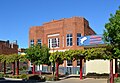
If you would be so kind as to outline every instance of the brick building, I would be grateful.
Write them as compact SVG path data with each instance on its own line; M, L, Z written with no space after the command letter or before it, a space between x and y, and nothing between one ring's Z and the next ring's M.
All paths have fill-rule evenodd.
M18 46L16 41L11 43L10 44L9 40L5 41L0 40L0 55L4 54L5 55L14 54L18 54ZM3 63L0 63L0 71L3 71L4 65L3 67ZM7 64L7 67L11 67L11 65L9 64Z
M60 20L53 20L50 22L45 23L41 26L34 26L30 28L29 35L29 46L33 44L40 43L40 44L44 44L48 45L49 49L50 47L52 51L53 48L57 50L73 49L82 49L83 47L78 46L78 45L77 41L78 42L77 38L83 36L88 35L92 35L96 33L90 28L88 21L84 18L80 17L73 17L71 18L64 19L66 18L64 18ZM55 47L51 46L57 41L57 46Z
M53 52L58 50L59 51L63 51L71 49L84 49L84 47L83 46L79 46L79 38L82 36L92 35L97 34L90 28L89 23L85 18L81 17L73 17L71 18L65 18L58 20L53 20L50 22L45 23L41 26L34 26L30 28L29 33L29 46L31 46L35 44L41 44L39 45L43 44L47 45L50 49L50 52ZM72 67L76 68L75 71L78 70L79 70L78 64L79 66L80 62L78 61L73 61L75 62L69 61L64 61L64 64L59 67L64 67L68 68L64 70L72 71L70 70L74 71ZM43 67L42 69L44 69Z
M18 51L18 46L16 42L12 43L11 43L8 41L4 41L0 40L0 54L5 54L6 55L11 54L15 54L16 53L17 55Z

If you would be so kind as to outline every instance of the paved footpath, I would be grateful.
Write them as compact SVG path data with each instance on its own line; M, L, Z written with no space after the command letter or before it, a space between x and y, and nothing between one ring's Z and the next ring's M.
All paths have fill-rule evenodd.
M58 81L53 81L39 82L29 82L16 79L12 79L8 78L5 80L0 80L0 83L107 83L107 79L98 79L88 78L81 80L78 78L70 78Z
M98 79L88 78L81 80L78 78L67 78L69 79L65 79L60 81L48 82L49 83L107 83L107 79Z

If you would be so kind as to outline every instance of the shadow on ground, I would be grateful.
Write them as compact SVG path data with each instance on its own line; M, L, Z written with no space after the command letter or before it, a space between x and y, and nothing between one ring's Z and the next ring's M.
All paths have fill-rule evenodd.
M3 78L0 78L0 83L38 83L40 81L32 80L7 80Z

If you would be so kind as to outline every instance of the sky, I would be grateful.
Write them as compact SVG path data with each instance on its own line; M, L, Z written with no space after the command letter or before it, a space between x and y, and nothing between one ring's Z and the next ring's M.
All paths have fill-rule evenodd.
M120 4L120 0L0 0L0 40L10 40L11 42L15 40L17 40L20 49L21 48L26 48L28 47L29 31L30 27L35 26L41 26L43 23L48 22L54 19L54 20L58 20L62 18L69 18L74 16L78 16L86 18L89 22L90 27L98 34L103 34L103 32L105 24L109 22L110 14L115 14L115 11L119 8Z

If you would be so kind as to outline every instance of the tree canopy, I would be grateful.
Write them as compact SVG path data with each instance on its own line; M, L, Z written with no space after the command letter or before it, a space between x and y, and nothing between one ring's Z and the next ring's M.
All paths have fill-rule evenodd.
M113 15L114 14L109 15L112 17L109 18L109 22L105 24L104 37L105 42L107 42L108 46L107 45L107 50L111 52L111 58L120 58L120 6L118 10L115 11L117 12Z
M53 53L52 52L49 59L51 63L52 61L53 65L55 62L59 62L57 63L62 64L64 60L64 53L62 52L57 51Z
M21 62L26 60L25 56L20 55L16 54L11 54L7 55L0 55L0 62L2 62L6 61L6 63L10 63L18 60L21 61Z
M49 57L50 56L49 52L49 48L48 47L44 45L43 46L37 45L33 45L35 46L29 47L26 51L26 58L33 63L37 65L44 64L48 64L49 65L50 64Z

